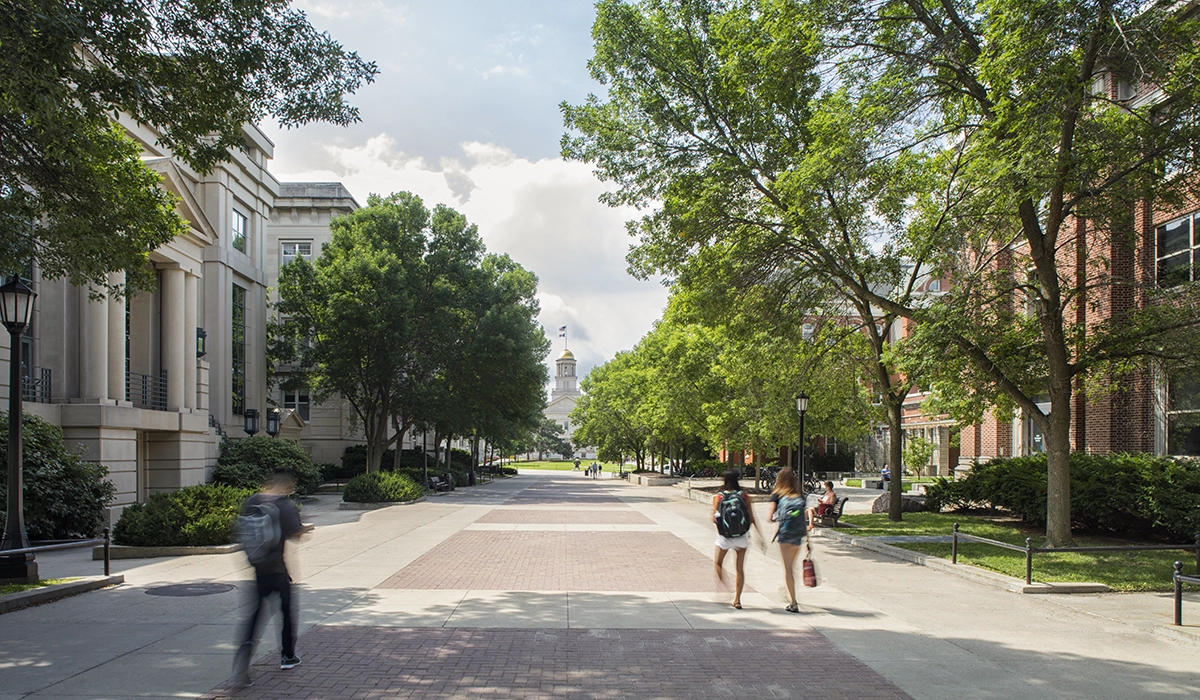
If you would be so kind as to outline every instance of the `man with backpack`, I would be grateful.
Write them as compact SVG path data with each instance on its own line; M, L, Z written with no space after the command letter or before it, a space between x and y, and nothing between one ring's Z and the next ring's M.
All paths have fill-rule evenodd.
M281 669L290 669L302 663L295 650L296 634L296 610L291 588L291 579L285 561L285 545L288 540L298 537L303 530L297 508L287 497L294 491L294 480L288 472L279 469L264 485L263 489L249 498L243 508L237 527L237 537L255 571L256 596L252 612L242 627L234 663L234 681L243 687L253 684L248 672L258 634L259 621L265 608L264 601L272 595L278 595L282 614L282 650Z

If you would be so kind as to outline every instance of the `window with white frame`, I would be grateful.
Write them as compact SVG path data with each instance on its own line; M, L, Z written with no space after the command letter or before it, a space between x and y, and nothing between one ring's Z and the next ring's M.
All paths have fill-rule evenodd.
M290 391L286 390L283 393L283 407L286 409L294 409L304 421L308 421L310 417L310 395L308 389L304 388Z
M1169 379L1168 386L1167 419L1167 454L1178 456L1193 456L1200 455L1200 371L1174 373Z
M231 242L234 249L239 251L245 253L247 248L248 226L248 219L246 215L235 209L232 211L231 234Z
M311 262L312 258L312 243L309 241L286 241L281 243L281 251L280 262L281 266L289 263L297 257L303 258Z
M1200 257L1200 211L1171 221L1156 227L1156 266L1158 287L1172 287L1200 278L1196 271Z

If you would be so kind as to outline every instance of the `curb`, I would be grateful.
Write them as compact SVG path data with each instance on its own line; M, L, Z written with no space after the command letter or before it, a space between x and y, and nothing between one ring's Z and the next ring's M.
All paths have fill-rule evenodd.
M1152 629L1152 634L1177 642L1182 642L1200 647L1200 627L1192 625L1177 626L1173 625L1155 625Z
M843 534L826 528L813 532L823 538L834 540L891 557L954 575L971 581L1021 594L1070 594L1110 592L1109 586L1097 583L1075 583L1071 582L1026 584L1024 580L968 565L957 565L946 559L904 549L875 541L871 538Z
M110 545L110 559L114 560L202 555L215 555L231 553L242 550L242 544L236 544L201 546L173 546L153 547ZM104 556L104 546L95 546L92 551L92 559L96 561L103 560Z
M0 597L0 614L30 606L45 603L124 582L124 575L119 575L86 577L77 580L7 595Z
M424 495L416 499L408 501L398 502L366 503L347 502L343 501L339 503L339 510L372 510L396 506L410 505L427 500Z

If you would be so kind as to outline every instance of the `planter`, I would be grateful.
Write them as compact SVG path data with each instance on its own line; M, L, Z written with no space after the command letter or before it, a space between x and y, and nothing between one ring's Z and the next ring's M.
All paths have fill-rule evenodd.
M422 496L416 499L408 501L398 502L360 503L343 501L339 503L339 510L372 510L395 506L415 504L426 500L426 496Z
M93 590L119 584L124 582L124 575L84 577L76 580L7 595L0 597L0 614L24 607L50 602L62 598Z
M215 555L231 553L242 549L241 544L236 544L204 546L174 546L152 547L110 545L110 559L132 559L200 555ZM104 560L104 546L95 546L92 551L92 560Z

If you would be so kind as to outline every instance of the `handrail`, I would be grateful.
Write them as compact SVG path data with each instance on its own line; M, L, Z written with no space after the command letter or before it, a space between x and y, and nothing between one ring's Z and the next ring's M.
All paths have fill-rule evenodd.
M1146 551L1194 550L1197 556L1196 569L1200 577L1200 533L1197 534L1195 543L1187 545L1138 545L1063 547L1032 547L1032 538L1026 538L1025 547L959 532L959 523L954 523L952 537L952 563L957 564L958 541L962 539L996 546L1011 550L1024 552L1026 556L1026 572L1025 579L1026 585L1032 584L1032 562L1034 553L1097 552Z
M110 575L110 557L111 537L110 528L104 527L102 538L96 538L84 540L14 549L0 550L0 557L22 554L34 553L44 551L50 551L72 549L103 544L104 550L104 575Z
M1175 561L1174 566L1173 580L1174 586L1174 624L1177 626L1182 626L1182 588L1185 583L1187 584L1200 586L1200 570L1198 570L1198 576L1186 576L1182 574L1183 565L1181 561Z

